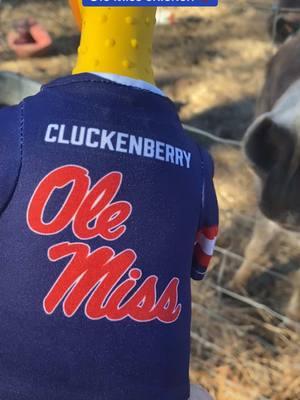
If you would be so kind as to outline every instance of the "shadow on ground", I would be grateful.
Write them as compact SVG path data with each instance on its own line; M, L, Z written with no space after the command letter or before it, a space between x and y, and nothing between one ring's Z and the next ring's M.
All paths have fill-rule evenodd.
M186 124L202 129L222 138L238 140L242 139L246 130L251 123L254 117L256 99L252 97L248 97L236 102L225 104L212 108L189 119L182 121ZM196 135L195 139L203 144L203 140Z
M77 49L79 45L80 39L79 33L74 35L69 36L67 35L63 35L53 39L53 43L50 50L49 49L48 55L58 55L62 54L67 56L75 54L77 54Z

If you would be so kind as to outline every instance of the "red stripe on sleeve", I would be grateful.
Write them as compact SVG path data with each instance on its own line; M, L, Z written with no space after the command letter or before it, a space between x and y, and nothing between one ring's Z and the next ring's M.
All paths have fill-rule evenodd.
M211 240L215 239L218 234L218 226L213 226L211 227L205 227L198 232L203 234L210 240Z
M205 268L207 268L209 264L212 257L203 252L203 251L200 246L200 245L197 244L195 247L195 255L197 262L199 265Z

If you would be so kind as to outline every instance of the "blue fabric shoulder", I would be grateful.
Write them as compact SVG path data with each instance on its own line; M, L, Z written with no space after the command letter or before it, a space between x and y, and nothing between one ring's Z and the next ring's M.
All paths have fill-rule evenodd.
M13 194L18 178L21 162L21 148L22 144L21 133L21 106L13 106L11 107L6 107L0 110L0 216L4 211L8 204Z
M213 178L214 174L214 162L212 157L210 153L205 149L199 146L203 161L204 165L204 170L205 176L209 179Z

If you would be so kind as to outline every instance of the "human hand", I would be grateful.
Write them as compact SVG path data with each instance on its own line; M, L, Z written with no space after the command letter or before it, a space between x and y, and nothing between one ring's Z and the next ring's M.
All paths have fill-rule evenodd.
M198 385L191 385L190 388L190 399L188 400L213 400L213 399L208 393L208 392Z

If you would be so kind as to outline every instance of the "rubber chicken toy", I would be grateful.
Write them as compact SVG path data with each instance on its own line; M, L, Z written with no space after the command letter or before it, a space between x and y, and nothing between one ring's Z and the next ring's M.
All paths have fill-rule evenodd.
M210 396L199 387L189 385L189 370L191 307L191 279L202 280L212 256L218 228L218 207L213 181L213 161L207 152L192 141L183 130L172 102L155 86L151 64L152 41L155 19L155 8L84 8L75 0L70 3L81 32L78 60L72 75L58 79L45 85L37 95L25 99L18 105L0 110L0 336L0 398L14 400L26 399L85 400L209 400Z
M78 26L81 31L81 39L80 46L78 50L78 60L73 72L75 74L86 72L107 72L122 75L141 80L154 84L154 80L151 60L156 7L83 7L80 0L70 0L70 4L73 10ZM94 39L99 37L99 41Z

